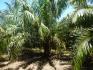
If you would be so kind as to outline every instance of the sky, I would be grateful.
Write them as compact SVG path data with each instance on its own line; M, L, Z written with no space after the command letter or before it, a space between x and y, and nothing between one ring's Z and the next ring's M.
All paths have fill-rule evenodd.
M68 6L66 10L64 10L64 11L61 15L59 19L59 21L62 20L63 17L65 17L70 13L74 11L74 8L72 6ZM0 0L0 10L3 10L7 8L6 4L4 3L6 2L10 3L11 0Z
M2 10L6 9L7 6L6 6L5 2L9 2L11 0L0 0L0 10Z
M63 11L59 19L59 21L60 21L69 14L73 12L75 9L74 10L73 6L69 5L66 9L66 10Z

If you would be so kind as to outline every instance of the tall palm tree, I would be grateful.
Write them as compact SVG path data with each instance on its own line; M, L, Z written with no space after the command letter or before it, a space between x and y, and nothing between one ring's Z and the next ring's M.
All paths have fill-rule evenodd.
M9 53L10 55L17 55L17 53L14 53L14 51L17 52L19 47L23 46L25 40L25 43L28 39L32 44L32 41L30 40L34 40L33 44L34 43L38 41L34 39L36 39L40 40L41 43L44 48L44 52L45 56L49 56L50 53L51 41L53 41L53 37L54 39L58 39L57 36L55 28L56 28L57 23L57 19L61 14L62 10L67 6L67 0L63 1L59 0L58 1L54 0L41 0L33 1L37 4L35 5L33 5L31 9L31 7L28 3L27 1L23 0L19 1L21 0L15 0L13 4L13 6L12 6L7 3L5 4L7 4L9 8L7 12L7 14L6 12L3 18L4 21L2 26L5 28L7 34L10 35L8 39L9 41L8 46ZM61 40L55 40L59 42ZM11 57L13 56L9 56ZM36 10L38 11L35 11ZM31 36L28 36L29 35ZM14 56L13 57L15 58Z
M72 5L74 2L74 4L76 8L76 10L72 19L72 23L74 24L76 28L80 29L80 34L78 38L77 39L76 45L75 43L76 48L75 52L76 52L74 59L74 65L73 63L74 67L74 70L81 70L83 66L83 62L84 63L87 56L91 54L91 51L93 54L92 50L93 52L92 42L93 36L92 38L93 33L92 35L93 22L92 17L93 19L93 11L92 13L93 9L93 8L88 5L88 1L91 1L89 0L72 0Z
M14 58L14 59L18 57L19 53L19 52L21 49L21 48L25 42L26 39L28 34L26 33L24 33L22 25L23 23L22 14L21 10L22 10L21 4L22 6L22 2L19 2L19 0L15 0L12 5L11 5L7 3L5 4L7 4L9 9L5 11L8 11L6 12L1 13L4 14L0 16L1 19L2 17L2 27L4 28L5 32L5 37L4 35L2 42L4 39L7 40L3 42L7 44L5 45L2 43L2 46L7 46L6 47L5 49L8 49L6 50L7 52L5 53L8 53L10 58Z
M53 31L56 29L57 23L57 17L58 19L61 14L64 8L65 9L67 6L67 0L61 0L63 1L59 0L37 0L32 2L34 4L32 5L34 12L35 10L35 15L39 17L40 22L39 27L40 25L39 31L41 38L41 39L43 43L44 50L44 54L45 56L49 56L50 52L51 44L51 42L50 44L51 40L53 40L54 35L55 37L56 31Z

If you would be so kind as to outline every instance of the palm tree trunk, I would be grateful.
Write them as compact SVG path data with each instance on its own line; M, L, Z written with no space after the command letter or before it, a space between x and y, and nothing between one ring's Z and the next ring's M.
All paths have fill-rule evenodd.
M48 36L44 42L43 46L44 50L44 55L45 57L49 57L51 49L50 48L50 36L49 38Z

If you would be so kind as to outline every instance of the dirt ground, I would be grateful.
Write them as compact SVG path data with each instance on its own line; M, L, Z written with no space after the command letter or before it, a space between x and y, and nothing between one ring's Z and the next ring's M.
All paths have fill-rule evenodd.
M4 60L5 61L1 61L0 59L0 70L72 70L72 67L71 62L72 58L69 57L72 55L67 55L66 52L64 56L63 54L60 58L56 55L55 54L51 54L51 56L47 59L48 58L44 56L43 53L37 53L32 51L31 53L31 51L29 52L28 50L26 51L25 52L21 57L22 58L18 58L21 60L12 61L12 62ZM8 57L5 55L4 57L4 55L2 56L4 59Z
M27 66L25 61L16 61L11 63L7 62L2 62L2 65L6 65L1 67L0 66L0 70L71 70L71 68L72 66L66 61L55 60L57 59L53 60L52 61L51 60L52 64L50 62L46 62L42 61L44 62L38 61L32 62L29 64ZM0 62L0 64L1 64L1 63Z

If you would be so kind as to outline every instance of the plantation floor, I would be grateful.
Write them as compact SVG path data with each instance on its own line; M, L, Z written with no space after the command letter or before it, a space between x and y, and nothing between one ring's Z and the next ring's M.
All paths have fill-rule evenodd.
M52 64L48 62L44 62L40 61L32 62L31 64L25 65L27 63L24 61L16 61L11 63L7 65L7 63L6 61L6 65L0 68L0 70L71 70L71 65L67 63L69 62L65 61L55 60L57 59L53 60L52 61L54 65L52 65Z
M63 54L65 55L60 56L60 58L57 57L59 56L55 54L51 54L49 58L47 60L46 57L43 56L43 53L31 51L24 51L25 53L21 56L20 60L12 61L13 62L7 61L0 62L0 70L72 70L71 67L72 69L71 63L71 59L69 54L68 56L68 53ZM5 59L5 56L4 57Z

